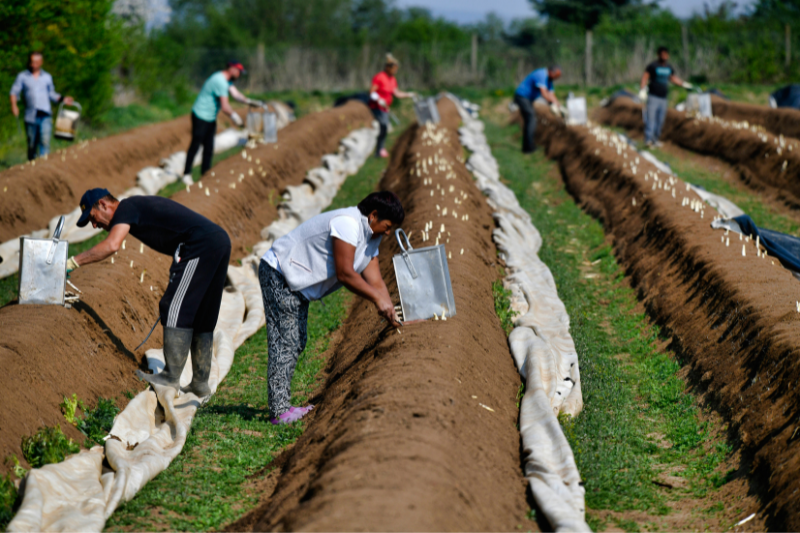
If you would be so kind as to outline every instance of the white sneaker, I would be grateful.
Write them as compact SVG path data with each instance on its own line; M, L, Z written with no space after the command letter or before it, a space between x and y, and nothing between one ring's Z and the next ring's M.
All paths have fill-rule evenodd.
M187 174L182 177L182 179L183 183L188 186L192 185L195 183L191 174Z

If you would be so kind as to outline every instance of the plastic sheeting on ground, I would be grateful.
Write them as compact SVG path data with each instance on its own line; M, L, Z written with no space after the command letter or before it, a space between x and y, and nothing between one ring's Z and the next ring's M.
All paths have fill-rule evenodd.
M779 260L784 267L791 271L796 278L800 279L800 238L790 235L760 227L746 214L713 221L712 228L730 230L748 237L755 242L757 238L760 246L764 248L768 256Z
M499 169L483 133L483 123L471 116L456 97L448 95L458 106L464 124L459 130L461 143L473 153L466 163L476 179L478 187L487 197L499 227L494 232L494 240L506 263L507 273L505 284L512 292L512 308L520 314L509 337L510 348L517 366L526 383L526 391L521 403L520 425L525 463L525 473L538 506L556 531L591 531L585 521L584 488L570 447L557 419L559 413L577 416L583 405L577 352L569 332L569 315L558 296L553 275L537 254L542 242L541 236L511 190L500 182Z
M99 446L69 457L63 462L31 470L22 484L23 499L20 509L8 527L8 531L100 531L119 504L131 500L147 482L166 469L182 449L195 414L202 401L191 393L176 396L173 389L156 386L138 394L117 417L104 448ZM279 219L264 230L267 240L256 245L257 250L267 250L273 241L328 206L348 174L354 174L374 151L378 130L374 128L353 131L342 141L339 154L323 156L323 166L309 171L307 179L313 183L290 188L286 202L279 207ZM214 352L209 383L214 393L232 366L235 350L266 323L257 271L260 254L253 253L240 267L228 266L229 285L225 290L214 339ZM164 368L163 350L147 350L146 357L150 368L158 372ZM181 385L186 385L192 380L190 357L181 375ZM111 468L103 467L104 456Z
M182 150L162 159L159 167L146 167L137 173L137 186L127 190L118 197L121 199L141 195L154 195L164 187L177 181L182 177L185 166L186 152ZM37 230L27 235L23 235L0 244L0 280L17 272L19 267L20 237L45 238L52 235L61 215L52 218L47 229ZM83 242L100 233L102 229L89 226L78 228L76 224L81 210L77 208L65 216L65 223L60 239L73 243ZM246 133L230 127L215 136L214 153L221 153L247 141ZM277 126L280 130L294 120L294 114L291 108L280 102L267 102L277 113ZM193 166L201 165L202 147L193 162Z

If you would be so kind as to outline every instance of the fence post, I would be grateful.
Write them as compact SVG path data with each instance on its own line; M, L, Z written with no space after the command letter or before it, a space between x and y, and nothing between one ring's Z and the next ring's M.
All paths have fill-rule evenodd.
M472 33L471 50L471 70L473 81L477 80L478 51L478 37L476 33Z
M685 79L688 79L691 74L690 57L689 49L688 32L688 28L685 24L681 25L682 41L682 48L684 67L684 73Z
M592 73L593 66L592 65L592 30L586 30L586 40L585 47L586 45L585 56L585 83L587 87L591 86L593 84Z
M788 23L785 26L785 66L788 68L791 62L791 29Z
M258 43L256 50L255 64L251 66L251 74L248 80L248 90L255 92L264 90L266 86L265 72L266 68L265 61L265 45L262 43Z

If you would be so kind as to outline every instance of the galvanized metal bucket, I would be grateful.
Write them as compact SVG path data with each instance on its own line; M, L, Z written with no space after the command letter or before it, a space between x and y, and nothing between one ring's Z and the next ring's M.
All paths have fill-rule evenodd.
M450 278L445 245L440 245L417 249L413 249L403 229L396 229L396 237L402 252L392 257L397 281L404 321L424 320L439 316L451 317L457 313ZM405 241L405 246L401 240L401 234Z
M711 95L706 93L700 94L693 93L688 95L687 94L686 106L685 108L687 112L694 113L703 117L713 117Z
M588 120L587 109L587 105L585 97L572 97L567 99L567 123L570 125L586 125Z
M437 125L440 121L440 117L436 103L436 100L432 97L422 99L414 98L414 109L417 121L421 126L429 122Z
M277 114L266 110L263 114L263 142L268 143L276 143L278 139L277 130Z
M53 135L60 139L74 141L77 131L77 124L81 115L82 109L79 103L74 102L72 106L77 110L64 109L64 101L59 106Z
M20 237L19 299L19 304L49 304L64 305L65 301L66 269L68 254L68 241L59 239L65 220L62 215L51 239L37 239L25 237Z
M273 143L277 142L277 117L276 113L271 112L265 107L252 108L248 111L246 119L246 128L249 137L259 139L265 143Z

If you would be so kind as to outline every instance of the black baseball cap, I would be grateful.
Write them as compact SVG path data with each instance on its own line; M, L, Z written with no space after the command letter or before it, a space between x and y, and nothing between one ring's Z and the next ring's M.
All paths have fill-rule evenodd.
M101 199L111 194L106 188L95 188L86 191L82 197L80 203L80 208L82 212L77 224L78 227L84 227L88 224L92 207Z

